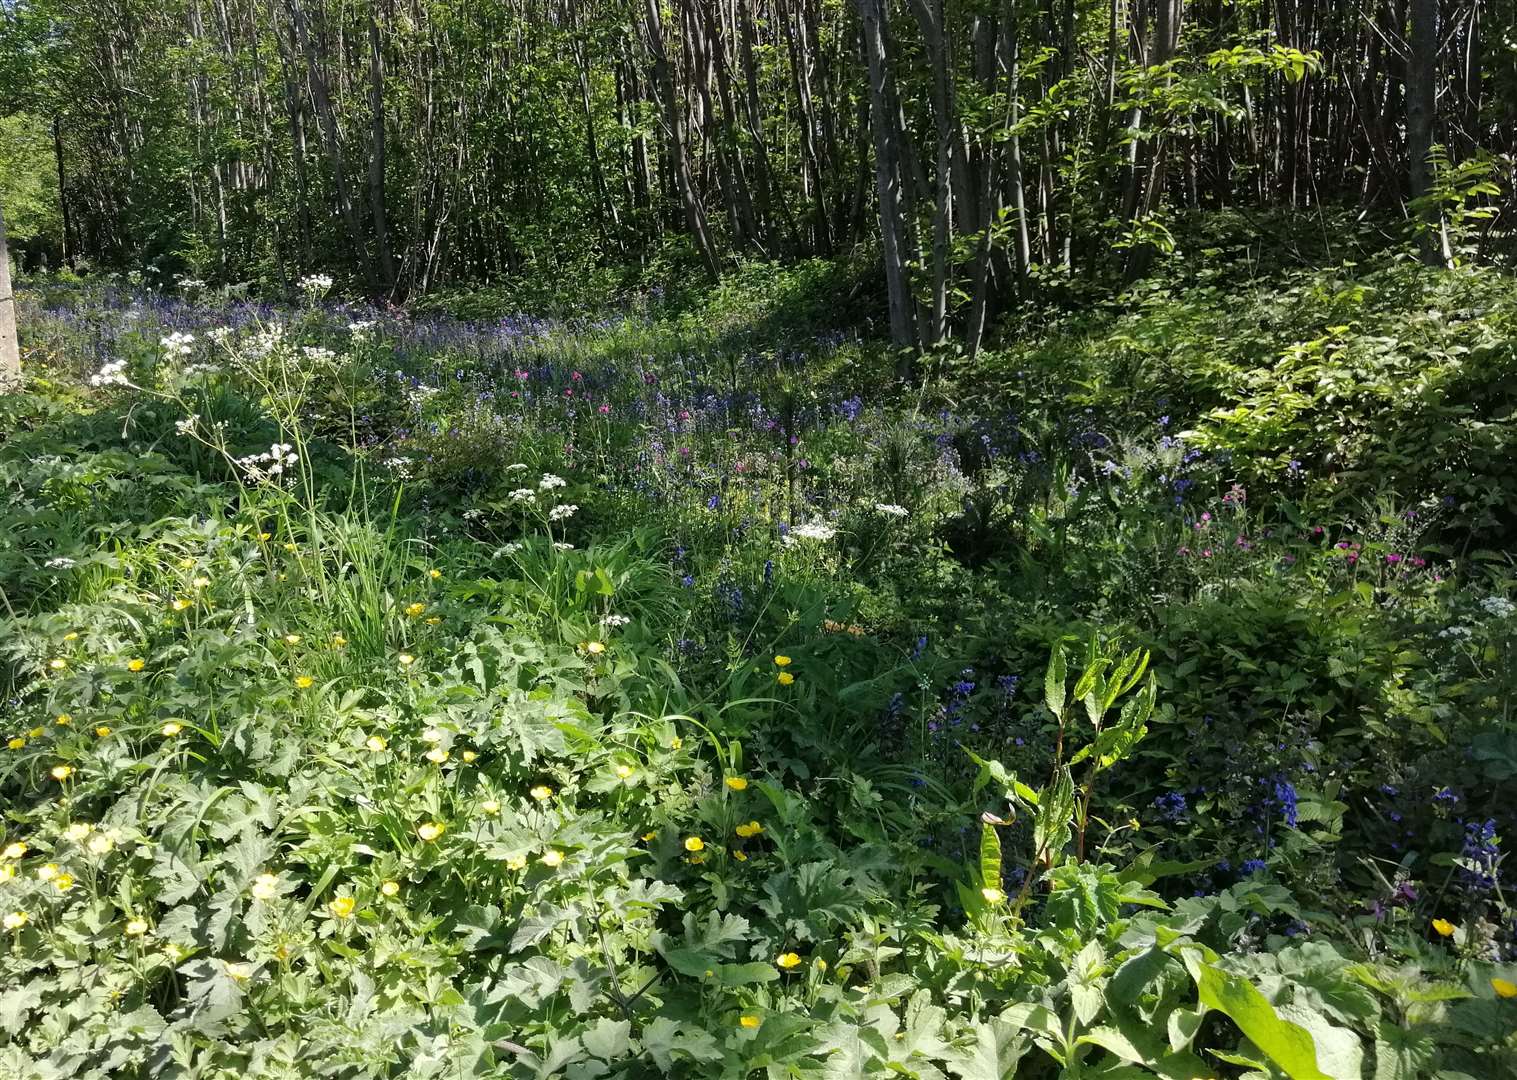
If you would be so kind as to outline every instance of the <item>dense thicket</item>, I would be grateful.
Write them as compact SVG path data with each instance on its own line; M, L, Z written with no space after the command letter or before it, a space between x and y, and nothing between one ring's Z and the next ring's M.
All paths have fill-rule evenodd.
M1508 188L1517 111L1513 0L1378 0L1374 2L1122 0L115 0L22 0L4 13L4 98L30 127L7 154L52 157L63 212L40 226L31 252L279 288L320 269L373 296L406 297L445 286L545 275L583 279L591 268L693 266L714 275L734 260L862 251L882 256L895 340L923 345L961 334L974 347L988 318L1041 274L1134 276L1171 243L1173 218L1187 209L1362 204L1419 225L1430 259L1454 258L1470 210Z

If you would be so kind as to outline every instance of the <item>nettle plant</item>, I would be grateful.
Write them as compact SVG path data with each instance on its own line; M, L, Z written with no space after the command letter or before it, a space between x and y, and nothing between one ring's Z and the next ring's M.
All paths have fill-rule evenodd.
M1162 877L1203 869L1210 861L1167 862L1151 847L1121 867L1086 852L1093 825L1120 832L1091 811L1098 776L1129 757L1146 734L1157 690L1144 650L1119 655L1092 638L1072 693L1062 646L1055 648L1045 676L1044 704L1055 722L1055 760L1048 780L1035 789L997 762L977 757L976 793L993 788L1004 797L1008 810L983 814L979 859L956 889L970 921L968 940L945 936L933 941L961 966L948 983L948 995L1002 1009L980 1029L1000 1033L1003 1058L1020 1061L1030 1041L1045 1057L1021 1065L1016 1076L1204 1078L1227 1064L1253 1080L1334 1080L1494 1075L1474 1065L1517 1062L1505 996L1511 974L1483 964L1431 973L1431 958L1406 966L1354 961L1326 943L1298 942L1270 930L1300 924L1304 914L1284 888L1262 879L1245 880L1214 896L1188 898L1169 904L1147 887ZM1032 826L1025 864L1007 872L1000 833L1026 815Z

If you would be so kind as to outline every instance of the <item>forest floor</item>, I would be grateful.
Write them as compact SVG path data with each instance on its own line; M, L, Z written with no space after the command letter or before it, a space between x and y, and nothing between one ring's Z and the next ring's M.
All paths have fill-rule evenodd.
M1434 271L1394 259L1256 275L1220 261L1112 297L1038 312L1035 328L976 360L930 355L909 390L819 267L756 274L681 309L648 304L575 318L409 316L315 296L298 308L153 293L101 279L22 283L26 390L0 401L0 915L0 1075L9 1077L468 1076L1447 1077L1517 1075L1517 927L1503 842L1517 824L1508 789L1517 772L1517 474L1517 281L1492 271Z

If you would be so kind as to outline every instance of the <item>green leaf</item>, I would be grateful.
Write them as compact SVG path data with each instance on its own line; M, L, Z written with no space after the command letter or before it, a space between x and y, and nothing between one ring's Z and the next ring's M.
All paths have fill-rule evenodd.
M1066 687L1067 675L1065 655L1062 643L1055 645L1051 653L1050 661L1045 673L1045 704L1057 719L1062 719L1066 701Z
M1184 959L1197 988L1199 1000L1206 1007L1220 1011L1229 1016L1249 1040L1292 1080L1358 1080L1357 1076L1333 1076L1319 1069L1316 1041L1305 1027L1282 1018L1260 991L1245 979L1222 971L1205 962L1194 952L1187 952Z
M1001 882L1002 866L1002 850L1000 841L996 828L988 824L982 824L982 833L980 847L980 863L979 867L981 886L985 888L998 888Z
M948 1058L946 1064L949 1071L963 1080L1012 1080L1016 1075L1019 1062L1026 1053L1027 1046L1016 1025L1003 1019L993 1019L974 1025L975 1042L972 1046Z

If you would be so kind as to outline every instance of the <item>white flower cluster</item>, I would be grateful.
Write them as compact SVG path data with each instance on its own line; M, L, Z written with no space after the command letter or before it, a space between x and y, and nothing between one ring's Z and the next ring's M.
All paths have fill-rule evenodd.
M611 629L617 629L627 626L631 621L630 617L618 614L606 614L600 621L601 626Z
M160 343L167 357L185 357L191 354L195 340L194 335L186 332L176 332L163 337Z
M567 482L562 478L553 474L549 473L543 475L538 485L541 490L546 491L565 487Z
M223 326L212 329L206 332L206 338L210 341L217 344L223 344L231 338L234 332L232 328Z
M189 416L176 421L175 425L177 433L181 435L188 435L194 430L200 418L198 414L193 414Z
M535 500L537 494L535 490L530 488L519 488L510 492L508 497L513 501L520 502L529 502Z
M1505 619L1517 612L1517 604L1503 597L1497 596L1490 596L1482 599L1480 605L1487 615L1497 619Z
M220 365L198 362L184 366L182 374L187 377L214 374L220 371Z
M522 463L513 463L513 464L506 466L504 470L506 472L515 472L527 470L528 466Z
M281 475L299 460L290 444L274 443L267 452L237 459L237 464L245 470L250 478L256 480L270 480Z
M327 274L311 274L299 280L297 284L300 290L314 297L325 295L333 287L333 279Z
M469 522L478 522L483 520L485 516L484 510L477 508L471 508L464 511L461 516L464 521Z
M397 457L386 458L382 464L401 479L409 479L411 475L412 458L406 457Z
M1438 638L1467 641L1473 637L1473 631L1470 627L1459 625L1452 625L1441 630L1438 634Z
M836 529L830 526L822 524L806 524L792 528L784 538L785 547L793 547L801 541L825 542L834 538L836 534Z
M575 504L561 504L555 506L549 510L548 517L550 521L557 521L564 520L573 516L577 511L579 507Z
M908 512L904 507L896 504L880 503L874 505L875 510L883 514L894 517L902 517L907 516Z
M355 341L366 340L376 325L375 320L361 320L350 323L347 328Z
M256 333L249 339L245 347L248 356L254 359L258 359L266 357L275 351L283 341L284 329L282 325L275 323Z
M337 356L332 350L316 346L306 346L302 348L302 352L306 359L317 364L331 363Z
M524 542L520 541L513 541L507 543L499 552L509 555L515 554L523 550L525 546Z
M575 546L571 543L561 542L554 542L552 546L555 550L562 551L566 551L573 550Z
M197 290L206 288L206 282L197 278L186 278L180 280L179 285L182 290Z
M48 560L45 564L47 569L63 570L72 568L76 565L76 561L72 558L59 556Z
M89 381L91 386L100 387L114 385L131 385L125 374L126 361L120 360L114 360L103 365L100 371L91 376Z

